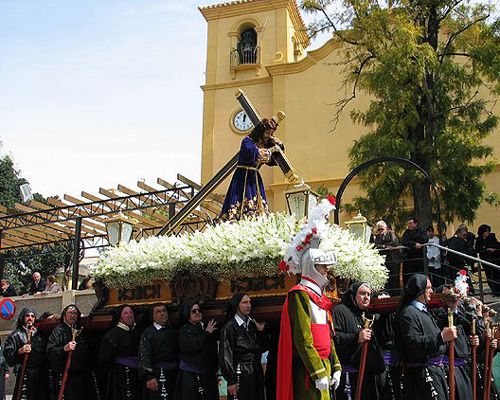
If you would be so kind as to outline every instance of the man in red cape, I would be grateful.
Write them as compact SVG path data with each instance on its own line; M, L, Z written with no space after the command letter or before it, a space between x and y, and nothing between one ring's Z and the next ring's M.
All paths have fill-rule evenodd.
M277 400L304 400L309 399L320 400L330 400L330 391L337 388L340 380L341 368L332 340L333 334L331 315L331 301L323 294L323 290L328 282L327 275L328 268L337 262L335 256L332 252L326 253L318 248L307 248L300 257L300 262L302 269L302 277L301 282L290 290L282 310L280 335L278 351L277 394Z

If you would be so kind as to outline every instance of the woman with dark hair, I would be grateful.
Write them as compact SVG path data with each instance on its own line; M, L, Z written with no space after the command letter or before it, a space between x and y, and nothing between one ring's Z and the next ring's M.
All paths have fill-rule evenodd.
M368 340L368 350L361 399L377 399L382 397L382 389L377 377L385 371L384 361L378 335L370 328L364 328L364 318L373 319L373 315L368 310L371 298L371 288L366 282L354 282L343 296L340 304L332 308L332 315L335 331L334 341L340 361L343 366L343 372L337 396L338 399L345 399L349 398L346 388L346 383L350 381L351 393L353 399L357 390L358 369L360 364L362 344Z
M234 295L228 303L227 312L227 321L221 331L219 346L219 363L223 377L227 380L228 400L264 400L264 378L261 363L261 357L265 349L263 332L265 323L258 323L249 316L251 311L251 301L249 296L243 292Z
M500 266L500 244L494 233L491 232L491 226L484 224L479 227L475 246L475 250L479 255L480 258L484 260ZM484 268L488 282L494 296L500 296L500 270L489 266L483 265L483 270Z
M282 143L277 140L273 134L277 127L273 120L263 119L257 125L250 134L243 139L241 145L239 155L237 168L233 176L226 195L220 218L223 220L239 220L244 216L254 216L263 215L268 213L268 206L262 178L259 172L259 168L264 164L271 166L276 165L271 156L271 152L269 149L277 144L283 148Z
M205 328L202 321L202 311L199 302L193 299L184 302L181 307L179 313L179 323L181 327L179 333L179 357L180 363L179 367L180 371L177 382L177 389L176 400L218 400L219 398L217 379L218 362L217 357L217 336L213 333L217 330L215 320L210 320Z
M99 355L99 364L108 374L106 394L106 398L110 400L119 400L123 399L132 400L139 400L141 397L141 389L138 377L138 362L137 355L140 336L136 328L134 309L129 305L120 305L116 310L113 316L112 327L103 338L100 346Z

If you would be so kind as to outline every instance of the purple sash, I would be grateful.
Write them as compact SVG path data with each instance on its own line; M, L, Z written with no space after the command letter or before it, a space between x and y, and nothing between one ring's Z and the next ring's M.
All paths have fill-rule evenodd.
M398 354L394 351L388 350L383 351L384 364L389 366L396 367L399 365L399 359Z
M123 356L125 357L120 357L116 358L115 363L116 364L125 366L130 368L137 369L138 367L138 357L136 356Z
M460 367L466 365L467 361L466 359L455 357L454 360L454 366L456 367ZM449 360L448 356L444 356L444 363L447 365L449 365Z
M445 365L445 356L437 356L439 357L435 357L428 360L427 363L408 363L405 365L409 368L414 368L423 367L434 366L441 367Z

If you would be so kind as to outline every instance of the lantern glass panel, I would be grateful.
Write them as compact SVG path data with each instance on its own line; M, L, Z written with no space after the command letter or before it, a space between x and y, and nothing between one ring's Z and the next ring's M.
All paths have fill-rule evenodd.
M305 215L306 209L306 196L304 192L298 192L294 193L290 193L287 199L290 211L298 220L302 219Z
M125 244L129 242L132 236L133 229L133 225L129 223L125 222L122 222L121 233L121 237L120 244Z
M120 223L117 221L113 222L111 222L107 223L107 230L109 243L111 246L115 246L119 243L120 237Z

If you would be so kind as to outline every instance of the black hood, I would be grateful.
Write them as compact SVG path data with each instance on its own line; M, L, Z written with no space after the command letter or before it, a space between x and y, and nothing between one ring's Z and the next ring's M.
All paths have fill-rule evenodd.
M24 326L24 318L27 313L31 313L35 315L35 319L36 321L37 314L35 310L33 308L29 307L25 307L21 312L18 317L17 322L17 328L20 328Z
M404 292L401 298L400 308L401 308L407 305L418 297L423 294L427 286L427 281L428 279L426 275L420 274L413 274L408 280L405 286Z
M180 307L179 312L179 326L183 325L189 321L192 307L197 304L201 307L199 302L198 299L188 299L184 301Z

